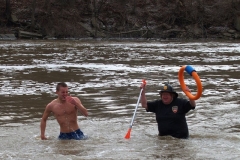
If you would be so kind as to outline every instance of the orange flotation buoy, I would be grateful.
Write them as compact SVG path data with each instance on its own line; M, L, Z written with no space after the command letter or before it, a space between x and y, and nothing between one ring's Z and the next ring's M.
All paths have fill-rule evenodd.
M202 94L202 84L200 78L194 68L188 65L186 66L182 66L179 71L178 73L178 77L180 84L181 87L183 91L189 99L194 100L196 100L200 98ZM186 90L186 85L184 81L184 71L185 71L194 78L195 81L197 85L197 93L196 95L192 95L191 92L187 91Z

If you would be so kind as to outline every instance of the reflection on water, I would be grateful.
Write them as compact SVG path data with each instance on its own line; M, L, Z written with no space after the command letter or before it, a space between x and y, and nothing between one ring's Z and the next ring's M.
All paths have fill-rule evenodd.
M238 42L184 42L130 41L126 42L108 41L80 41L59 40L55 41L0 41L0 96L1 100L0 105L0 136L2 144L0 148L0 159L99 159L237 159L240 155L240 121L238 116L240 112L239 107L240 101L238 97L240 90L240 66L240 46ZM183 97L178 80L178 71L182 65L192 65L196 70L202 81L203 87L203 95L197 102L197 108L187 115L190 134L190 140L181 140L170 137L157 137L157 126L154 115L146 112L139 106L131 134L131 138L125 141L124 137L129 126L139 93L139 87L143 77L147 82L147 96L148 100L158 99L158 91L163 82L169 81ZM41 141L39 136L40 132L39 125L42 114L47 103L56 97L55 92L55 84L64 80L70 87L71 95L78 96L89 111L90 116L85 118L79 114L79 121L81 129L91 137L85 141L58 141L59 127L53 116L49 118L46 131L49 141ZM185 81L194 93L196 89L195 81L186 73Z

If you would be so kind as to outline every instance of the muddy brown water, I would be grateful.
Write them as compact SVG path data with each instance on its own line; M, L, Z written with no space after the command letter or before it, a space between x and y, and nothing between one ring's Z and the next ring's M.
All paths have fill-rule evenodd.
M128 41L54 40L18 41L0 41L0 137L1 141L0 152L0 159L14 159L23 160L28 159L41 160L66 159L70 160L81 159L173 159L232 159L240 159L240 97L240 45L238 41L199 41L192 42L170 41ZM129 141L124 138L130 124L139 94L139 87L143 78L147 80L147 100L159 99L158 92L162 83L167 82L172 84L181 97L185 97L179 86L178 71L182 65L190 65L195 68L202 81L203 91L201 98L196 101L197 105L196 109L187 113L187 119L190 135L189 140L182 140L169 137L157 137L157 127L154 114L148 113L139 105ZM56 82L65 81L69 86L70 94L79 97L89 112L90 117L86 118L79 114L78 118L80 129L91 138L84 141L58 141L59 127L53 116L48 119L46 131L49 140L45 141L40 140L40 120L45 107L49 101L56 97L55 92ZM194 93L196 89L195 81L185 73L185 82Z

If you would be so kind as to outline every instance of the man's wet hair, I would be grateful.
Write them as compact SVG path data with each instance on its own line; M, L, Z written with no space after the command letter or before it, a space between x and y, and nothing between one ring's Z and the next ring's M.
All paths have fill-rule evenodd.
M66 83L65 82L62 82L58 83L56 87L56 91L59 91L60 89L60 87L68 87Z

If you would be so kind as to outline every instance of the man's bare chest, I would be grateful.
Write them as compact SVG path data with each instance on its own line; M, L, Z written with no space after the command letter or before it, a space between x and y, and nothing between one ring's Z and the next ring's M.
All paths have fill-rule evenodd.
M53 107L53 112L55 115L56 116L60 116L64 115L68 114L66 115L76 114L77 112L77 110L75 106L69 103L70 104L58 104Z

